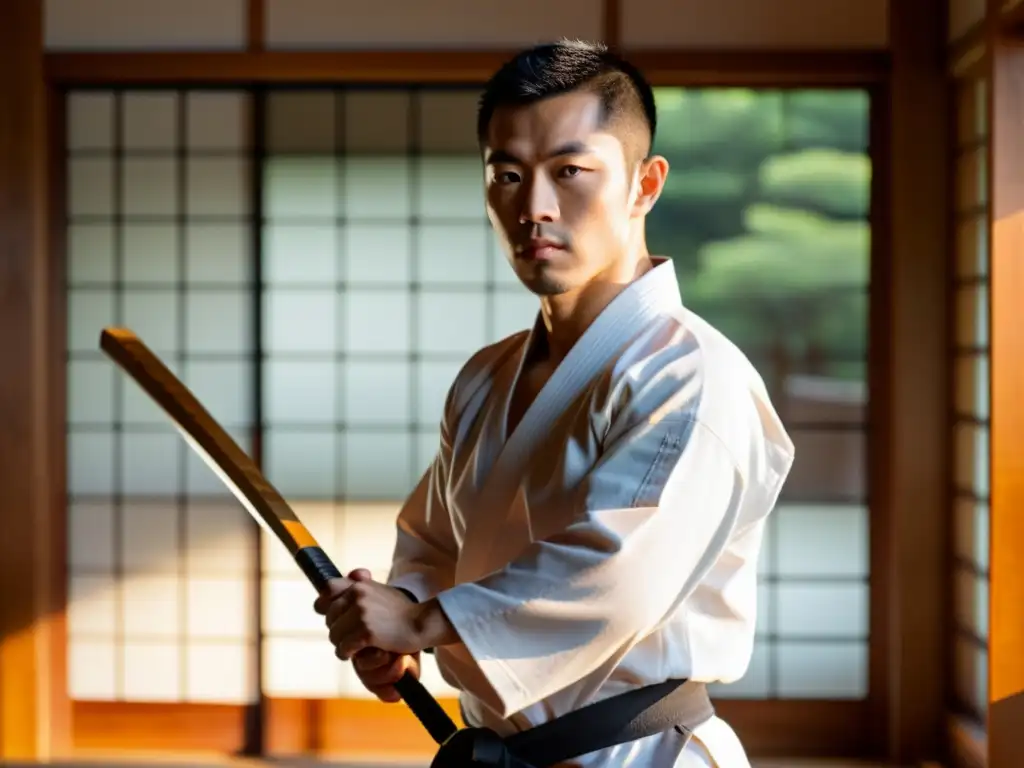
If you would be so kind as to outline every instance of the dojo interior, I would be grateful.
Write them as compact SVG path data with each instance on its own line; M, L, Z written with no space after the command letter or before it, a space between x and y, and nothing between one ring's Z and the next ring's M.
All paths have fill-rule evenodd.
M797 446L797 462L770 524L760 565L758 638L749 672L739 683L712 686L719 713L735 727L758 766L919 766L1021 768L1024 716L1024 416L1024 144L1024 4L1014 0L519 0L515 3L291 0L5 0L0 27L0 489L0 759L4 764L429 765L432 743L406 708L372 701L347 666L333 659L307 583L280 545L259 529L147 398L98 349L101 328L130 326L176 372L262 468L339 565L387 573L397 507L431 457L446 388L469 352L529 324L536 305L514 279L483 212L473 110L480 84L512 50L563 36L605 41L627 54L655 84L661 121L656 149L670 160L673 175L648 224L651 249L674 257L686 303L732 336L760 370ZM453 693L427 661L425 682L455 715Z

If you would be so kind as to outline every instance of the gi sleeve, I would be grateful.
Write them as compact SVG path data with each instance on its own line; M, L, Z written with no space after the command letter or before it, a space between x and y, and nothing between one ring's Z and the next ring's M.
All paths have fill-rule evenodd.
M440 593L437 598L486 681L486 690L469 691L505 718L582 679L609 662L613 663L669 616L692 591L723 550L739 517L744 484L728 448L711 430L679 411L658 419L642 419L607 448L575 493L573 522L563 531L533 544L507 566L475 582L459 584Z
M446 498L447 479L451 460L451 443L449 437L449 419L453 394L449 393L441 429L441 437L438 452L399 512L396 523L397 534L388 584L408 592L420 603L453 586L458 553Z

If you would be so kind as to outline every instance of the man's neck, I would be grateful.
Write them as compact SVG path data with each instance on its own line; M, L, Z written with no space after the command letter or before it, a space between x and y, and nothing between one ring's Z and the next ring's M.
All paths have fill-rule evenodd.
M547 360L556 366L561 362L594 321L609 304L633 282L654 267L651 257L645 253L643 257L625 267L617 266L597 276L579 289L554 296L543 297L541 301L541 311L547 332Z

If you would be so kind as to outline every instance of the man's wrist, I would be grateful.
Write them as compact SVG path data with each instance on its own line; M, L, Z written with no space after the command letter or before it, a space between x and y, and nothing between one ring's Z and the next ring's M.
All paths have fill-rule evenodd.
M422 649L430 649L440 646L453 644L460 641L459 635L445 613L436 597L419 604L414 619L414 627L417 639L417 644Z
M412 591L406 588L402 587L392 587L395 589L404 594L411 602L415 603L419 603L420 601Z

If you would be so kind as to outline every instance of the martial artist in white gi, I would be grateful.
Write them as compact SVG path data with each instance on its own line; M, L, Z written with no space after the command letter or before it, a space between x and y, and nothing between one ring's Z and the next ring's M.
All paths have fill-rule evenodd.
M315 608L325 614L338 657L353 660L366 687L385 701L398 701L392 684L408 669L418 670L418 653L433 647L442 676L459 690L466 720L507 735L624 690L673 678L730 682L744 675L751 657L756 613L756 565L765 525L791 467L795 451L756 371L733 343L684 306L672 261L648 254L643 225L665 184L668 163L649 153L656 124L652 91L637 73L599 46L566 42L524 52L496 74L482 96L479 122L487 211L520 281L540 299L535 325L475 353L455 379L446 402L439 453L399 513L397 545L387 586L360 570L337 582ZM744 768L750 764L732 729L717 716L698 728L689 742L673 730L581 757L571 765L648 768L707 766Z

